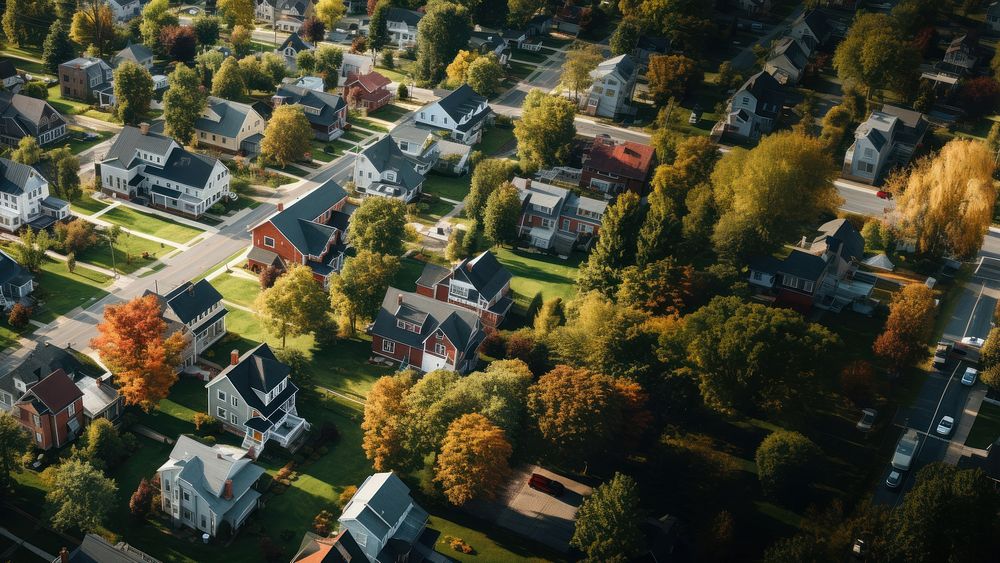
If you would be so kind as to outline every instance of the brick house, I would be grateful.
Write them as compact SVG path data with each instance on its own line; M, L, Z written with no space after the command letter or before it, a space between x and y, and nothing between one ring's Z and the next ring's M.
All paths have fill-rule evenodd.
M651 177L655 164L655 150L650 146L628 141L617 143L612 138L599 136L594 139L589 151L584 153L580 187L593 189L608 195L614 195L627 191L635 192L641 196L647 194Z
M367 328L372 337L372 350L374 354L400 362L401 367L410 367L425 372L444 369L466 373L474 369L478 361L478 351L485 337L478 315L471 310L415 293L411 293L389 287L374 322Z
M598 235L603 215L608 206L607 202L578 195L567 189L520 177L512 179L512 184L517 188L522 204L522 214L519 224L519 232L531 245L544 250L551 249L562 254L567 254L578 244L586 247Z
M53 372L31 387L14 405L17 418L22 426L31 434L35 447L42 450L62 447L77 437L84 427L84 416L83 393L66 373L60 369Z
M377 72L373 71L366 74L352 74L348 76L344 84L344 97L353 105L353 109L363 109L368 112L379 109L392 101L393 96L387 87L391 82L388 78ZM354 91L352 95L347 94Z
M416 283L416 292L421 295L476 311L485 326L495 328L502 323L513 302L509 295L512 275L496 258L492 252L486 251L475 257L465 259L450 269L427 263L420 277Z
M79 57L59 65L58 70L61 97L80 100L88 102L96 102L103 106L111 102L113 95L113 71L110 65L98 58Z

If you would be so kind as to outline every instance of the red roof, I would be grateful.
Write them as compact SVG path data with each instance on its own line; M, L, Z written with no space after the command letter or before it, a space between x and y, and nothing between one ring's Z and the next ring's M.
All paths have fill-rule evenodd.
M63 370L58 369L31 387L21 402L28 401L31 395L40 402L52 413L58 413L72 403L83 396L82 392Z
M345 87L350 87L355 82L359 83L369 94L390 85L391 81L386 77L377 72L373 71L362 75L352 74L345 83Z
M599 137L594 139L586 166L593 168L600 172L609 173L628 178L643 180L648 176L655 152L653 148L649 146L629 141L617 144L613 141Z

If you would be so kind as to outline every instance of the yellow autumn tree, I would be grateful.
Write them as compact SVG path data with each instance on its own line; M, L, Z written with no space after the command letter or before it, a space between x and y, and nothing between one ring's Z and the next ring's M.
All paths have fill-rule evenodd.
M907 233L916 237L918 251L932 255L954 254L964 258L973 257L978 251L992 219L997 190L993 175L995 166L993 157L985 144L979 141L956 139L946 144L937 155L922 159L915 164L904 184L897 205L898 222Z
M450 88L457 88L465 83L469 68L472 62L479 58L479 53L475 51L465 50L460 50L456 55L454 59L446 68L446 85Z
M416 381L411 372L404 372L396 375L382 377L376 381L371 390L364 409L364 417L361 427L364 432L362 446L367 457L378 472L401 468L404 464L405 453L404 442L407 422L409 418L404 399Z
M509 461L512 448L503 431L481 414L472 413L463 415L451 423L443 441L441 451L437 458L435 480L441 484L445 495L452 504L459 506L475 498L494 498L510 474Z

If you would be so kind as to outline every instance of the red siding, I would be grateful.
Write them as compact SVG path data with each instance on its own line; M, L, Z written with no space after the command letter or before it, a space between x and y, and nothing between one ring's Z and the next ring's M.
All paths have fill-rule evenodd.
M416 293L427 297L434 298L434 289L432 288L420 285L416 285Z
M427 339L424 344L424 351L440 357L441 355L435 352L436 345L440 343L445 346L445 356L449 364L455 365L457 364L456 360L457 348L451 343L449 339L445 338L442 334L439 333Z
M442 283L437 286L434 297L435 300L448 302L449 286L447 283Z
M384 338L378 335L373 335L372 340L372 350L374 354L392 358L398 361L407 360L409 364L419 367L422 362L422 357L423 351L418 348L413 348L407 345L395 341L395 351L391 353L383 351L382 344Z
M601 180L614 184L624 183L626 190L634 192L641 196L647 193L649 184L648 178L644 179L624 178L622 177L614 178L607 176L596 170L591 168L584 168L579 183L580 187L590 188L591 184L591 179L595 178Z
M267 222L256 227L252 232L252 241L254 246L266 250L277 253L286 263L302 263L302 256L294 247L271 222ZM275 243L273 248L264 245L264 237L269 237L274 239Z
M70 417L66 409L54 415L50 413L40 416L40 426L35 426L33 418L36 413L30 404L21 404L19 408L19 421L28 431L33 444L40 449L44 450L65 446L69 441L69 433L68 424ZM81 429L84 425L84 412L82 398L75 400L75 412L73 416ZM42 441L40 444L36 439L36 433L42 433Z

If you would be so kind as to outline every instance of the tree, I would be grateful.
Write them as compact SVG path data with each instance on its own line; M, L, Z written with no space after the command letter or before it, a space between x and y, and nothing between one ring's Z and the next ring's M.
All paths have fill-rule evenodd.
M525 97L521 119L516 121L514 127L514 135L517 140L518 157L521 163L522 171L527 174L545 166L561 164L569 157L572 141L576 134L575 119L576 107L573 102L565 98L546 94L540 90L533 90Z
M743 303L738 297L716 297L707 305L686 317L683 333L688 365L699 382L699 388L706 406L724 413L760 413L784 409L793 405L799 395L808 395L811 380L824 369L839 343L838 338L824 327L807 321L797 312L787 309L770 308L757 303Z
M352 333L356 328L357 318L375 319L390 283L400 268L399 257L379 254L364 250L346 260L339 276L334 279L330 287L330 296L332 308L348 318Z
M207 94L196 71L183 64L178 64L170 76L169 87L163 96L163 113L166 134L184 144L191 144L195 139L194 125L207 105Z
M454 505L460 506L473 499L493 499L502 488L510 474L509 460L512 448L503 431L481 414L471 413L457 418L449 427L441 447L441 453L437 456L434 480L441 484L446 498Z
M509 182L514 177L514 163L507 159L485 159L475 166L471 177L469 194L465 197L465 208L467 216L481 224L489 196L501 186Z
M480 54L476 51L471 49L470 50L460 49L453 60L446 68L446 85L450 88L457 88L467 81L468 70L472 62L480 58Z
M616 56L626 54L631 55L636 47L643 30L640 22L632 18L625 18L619 24L610 38L609 44L612 54Z
M59 65L64 62L73 58L75 50L70 40L70 36L64 23L58 20L52 23L52 25L43 45L43 49L42 58L44 67L51 73L56 73Z
M307 41L314 43L324 40L326 33L326 27L323 21L319 20L314 16L306 19L303 22L299 32L302 37Z
M907 40L905 35L899 33L887 14L869 13L856 16L845 38L838 46L834 54L833 63L841 80L853 82L865 88L870 99L876 90L891 88L903 91L915 80L920 61L920 57L914 46Z
M83 459L99 469L106 470L114 468L128 453L126 446L114 425L108 420L104 418L97 418L86 428L84 447L81 452Z
M103 321L97 325L99 336L92 340L91 344L98 352L102 361L111 371L127 405L138 405L148 413L169 393L169 389L177 381L177 368L181 360L181 354L187 344L185 336L179 331L167 336L167 326L161 315L160 306L156 296L151 294L117 305L107 305L104 310Z
M220 40L221 19L217 16L204 14L195 17L192 24L199 45L206 48L213 46Z
M326 24L327 29L335 29L337 22L346 14L346 5L340 0L319 0L315 5L315 11L316 17Z
M69 34L72 40L85 47L93 47L100 56L105 57L111 53L112 47L117 41L116 30L116 18L108 3L97 0L85 0L79 3L79 7L73 16Z
M873 400L876 391L875 372L870 362L863 360L857 360L850 363L841 370L840 377L840 386L845 395L854 403L859 406L864 406Z
M296 336L322 329L328 317L329 302L322 288L315 280L310 268L296 264L277 280L271 288L262 291L255 300L254 308L258 319L270 333L281 337L283 349L288 336Z
M307 74L312 74L315 69L316 61L316 57L314 51L303 50L296 53L296 68L300 71Z
M801 495L815 479L816 472L819 468L819 462L823 452L810 440L798 432L783 430L778 430L767 436L758 447L755 454L758 478L766 493L780 498L787 499L795 495Z
M566 318L565 307L560 297L555 297L544 302L535 317L533 323L533 329L538 336L543 338L565 322Z
M507 0L506 4L508 11L507 20L512 26L519 27L527 23L538 11L546 6L545 0Z
M884 332L874 341L874 350L876 354L890 362L895 369L911 365L926 354L926 343L930 336L936 307L933 291L924 284L909 284L893 296Z
M165 54L175 60L183 62L189 62L193 60L197 52L197 41L195 30L189 26L165 26L161 29L160 36L160 42L161 48Z
M1000 328L994 326L990 331L980 351L980 363L984 368L988 368L1000 364Z
M823 143L826 150L830 152L837 152L846 136L852 118L849 110L843 105L838 105L831 108L824 117L822 121L822 128L820 138Z
M48 151L48 157L51 168L56 172L51 185L55 195L68 201L76 200L81 194L79 173L80 165L79 159L66 146Z
M587 556L587 561L624 561L641 552L644 541L641 527L642 519L637 484L631 477L616 472L612 479L598 486L591 495L584 500L577 514L574 533L570 544L582 550Z
M94 224L83 219L74 219L66 225L66 235L63 244L67 252L74 253L83 253L97 242L97 235L95 231Z
M253 26L235 25L230 32L230 42L233 52L236 57L244 57L251 53L252 45L252 34Z
M404 204L396 199L374 197L365 199L352 216L348 228L348 237L352 244L359 252L366 250L373 253L394 256L400 256L403 252L403 240L405 239L406 211Z
M1 412L0 417L0 489L6 491L15 483L11 477L11 472L19 472L22 467L21 461L23 457L30 449L32 444L31 439L24 427L8 412Z
M259 275L259 284L261 289L267 289L273 286L275 282L282 272L276 267L271 265L261 271Z
M142 9L142 14L140 30L142 35L143 43L152 48L157 48L161 29L166 26L174 25L175 26L179 24L179 20L176 14L170 11L169 0L152 0Z
M343 62L343 51L340 49L331 45L320 45L316 51L315 72L323 78L325 88L331 90L336 88L339 80L339 70Z
M955 139L944 146L936 156L922 159L913 166L896 207L905 229L916 236L918 251L935 257L950 253L965 258L972 257L978 252L991 221L996 195L996 186L993 180L994 157L984 143L973 140Z
M471 88L479 94L485 97L490 97L498 90L505 75L504 71L494 53L488 53L487 55L479 57L469 65L466 82Z
M144 520L152 509L152 503L155 493L154 489L146 478L142 478L136 489L130 498L129 507L131 515L138 520Z
M635 263L636 251L636 242L642 222L644 211L638 195L633 192L626 192L618 197L617 201L606 209L602 217L600 235L586 262L582 264L578 276L578 285L582 291L596 290L608 296L613 296L620 281L620 273L622 269Z
M993 113L1000 98L1000 85L993 77L978 77L963 82L958 93L959 106L964 110L969 118L978 118Z
M114 71L113 76L114 93L116 101L113 111L116 117L124 123L133 125L145 117L148 112L153 96L154 87L152 77L147 69L132 61L122 61Z
M238 25L253 29L254 25L254 5L253 0L217 0L217 5L218 11L231 29Z
M33 272L38 272L42 263L45 258L45 253L53 246L47 230L43 230L35 231L29 227L21 232L20 241L15 243L14 250L14 256L20 265Z
M284 167L287 163L302 159L310 149L310 142L313 136L312 128L301 106L295 105L281 105L275 109L270 120L266 126L261 144L261 156L265 161L277 163L280 167Z
M8 314L7 321L10 326L18 330L26 328L30 321L30 317L32 313L32 308L19 302L12 306Z
M722 157L712 175L714 198L720 216L713 233L714 244L720 254L739 257L772 251L797 235L804 226L811 225L824 214L834 214L840 200L832 183L836 170L831 158L817 139L798 133L785 132L770 135L762 139L757 147L749 151L735 150Z
M270 52L260 54L260 65L262 73L266 76L269 81L269 85L268 90L275 87L278 84L287 76L287 67L283 56ZM320 50L324 49L327 46L321 46Z
M489 195L483 215L483 233L486 239L493 245L512 244L516 242L519 237L519 230L518 225L521 214L521 201L516 188L511 183L506 183Z
M273 88L274 84L269 74L265 73L260 60L256 55L247 55L238 61L238 65L246 88L246 95L248 96L255 90L269 90Z
M453 60L458 51L466 47L470 38L472 27L469 10L464 6L444 0L437 0L427 5L425 15L417 25L417 58L415 72L417 79L428 84L440 81L449 62Z
M696 61L683 55L667 55L663 56L651 56L646 75L649 85L649 90L654 100L657 105L666 105L669 99L674 98L681 99L696 85L704 79L704 73L698 66Z
M66 267L70 274L75 273L77 263L75 253L71 252L66 255Z
M378 471L405 468L406 451L404 445L408 420L408 410L405 400L416 379L412 372L403 372L390 376L383 376L377 380L370 391L364 407L364 417L361 427L364 432L362 446L368 459L372 461L372 467Z
M404 84L400 83L397 88L397 99L402 100L407 100L409 97L409 92L408 87Z
M579 92L588 89L593 81L590 74L604 58L603 52L598 45L584 42L575 42L566 53L560 80L562 85L574 93L574 99L579 99Z
M635 260L637 264L644 265L663 259L673 254L673 248L680 240L682 222L675 200L668 195L665 190L657 186L647 198L649 206L637 235L636 251Z
M42 154L42 150L38 144L36 138L27 134L19 140L17 148L10 153L10 160L26 165L33 166L41 160Z
M367 47L377 54L380 51L388 45L390 41L390 37L387 26L387 19L388 11L392 6L391 0L380 0L371 12L371 16L367 41Z
M235 57L228 57L224 61L219 69L215 74L212 83L212 95L218 97L225 99L240 99L245 91L245 84L242 73L237 60Z
M621 273L621 283L617 291L616 301L621 305L648 312L654 316L680 315L693 300L692 279L695 273L691 266L676 265L672 259L667 258L645 264L626 267Z
M80 460L70 459L57 466L53 472L51 487L46 495L46 500L55 510L51 520L52 526L59 531L78 529L83 532L97 531L103 524L116 502L117 486L114 480L105 476L91 465Z

